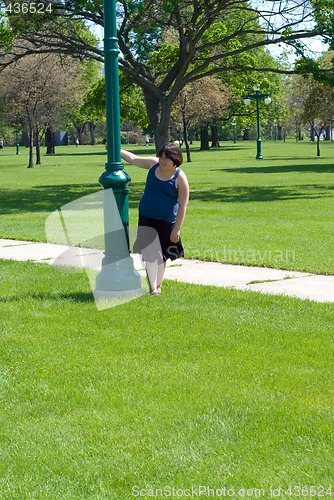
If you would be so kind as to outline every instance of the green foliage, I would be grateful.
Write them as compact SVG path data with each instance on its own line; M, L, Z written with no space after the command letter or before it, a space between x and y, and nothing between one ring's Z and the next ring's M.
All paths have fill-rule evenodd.
M268 92L272 101L270 105L265 105L262 99L260 102L260 116L262 124L266 124L268 120L270 121L282 119L287 113L287 109L284 103L284 93L282 84L285 77L277 73L251 71L235 70L219 76L224 83L231 89L232 96L226 118L233 116L237 118L238 127L249 128L253 122L256 110L254 103L248 106L244 105L243 99L246 93L253 93L253 87L256 83L262 94ZM271 55L267 49L259 48L244 54L238 56L239 63L251 67L257 67L260 65L264 67L283 68L283 66Z
M35 4L35 7L40 6L33 12L26 10L29 5L25 0L18 0L14 2L9 0L5 0L4 4L7 32L10 33L12 42L6 45L6 37L2 38L2 34L0 31L0 47L3 47L9 50L12 44L17 37L22 34L31 34L36 30L43 29L44 25L54 21L55 11L52 2L51 4L43 0ZM51 11L48 6L52 5Z
M6 15L0 24L0 47L4 48L8 52L16 40L23 36L29 36L34 43L34 33L42 33L51 30L53 36L59 39L63 38L78 39L83 44L96 48L98 44L96 37L80 18L74 18L70 19L65 23L54 4L49 2L41 2L36 5L45 5L45 8L40 7L36 12L25 11L22 6L31 5L24 0L20 0L14 4L18 5L17 9L10 12L6 11ZM72 56L83 60L86 53L76 53L76 51L72 51ZM50 37L49 32L45 40L46 46ZM11 2L7 0L5 3L7 7ZM47 7L51 5L51 10Z
M141 97L141 91L139 87L129 82L124 74L120 73L119 77L120 85L120 116L121 122L126 120L131 121L137 125L144 127L148 127L148 119L145 105ZM86 121L93 121L95 124L99 119L104 119L106 107L105 88L105 77L102 77L91 86L84 98L84 102L80 110L83 120L86 116Z
M304 100L303 107L303 112L301 117L304 123L308 123L311 125L313 132L317 138L317 155L320 156L320 138L325 127L331 126L334 113L334 91L330 92L324 84L318 81L313 81L308 86Z
M101 12L101 9L103 9L103 0L65 0L64 5L66 11L70 11L79 12L83 11L92 13L96 13Z
M3 13L2 13L0 9L0 47L4 47L5 51L9 51L12 47L15 37L7 16Z
M239 111L239 116L248 114L236 102L256 83L260 85L262 91L269 91L274 101L278 79L269 75L270 70L285 72L284 64L277 64L263 46L282 39L302 54L303 45L296 37L315 36L314 24L311 20L312 8L305 13L298 2L286 2L275 12L276 2L269 2L265 11L261 11L259 4L245 1L228 3L211 0L197 0L193 2L186 0L123 0L117 2L118 36L121 51L120 68L132 82L140 86L145 96L151 127L157 143L167 140L169 120L173 103L184 87L203 77L218 74L222 75L233 95L231 112ZM44 25L54 37L47 50L56 50L82 60L88 58L103 59L103 52L85 25L87 21L103 26L103 0L69 0L65 5L65 10L58 9L53 17L44 19L19 16L10 20L10 28L16 30L14 34L31 39L37 35L40 49L43 44ZM334 12L332 0L308 0L314 11L314 21L319 32L329 42L333 41ZM133 106L131 95L130 99L124 97L124 102L137 123L142 114L141 99ZM325 78L321 70L305 60L297 65L300 71L312 71L318 78ZM331 82L334 75L327 71L326 78ZM10 47L10 37L3 35ZM272 8L272 16L268 10Z
M94 83L86 93L84 97L84 102L80 109L80 114L81 112L83 122L89 121L95 123L101 120L105 120L105 110L106 106L105 97L105 89L104 76Z
M315 80L322 83L327 86L334 87L334 57L331 61L332 70L324 71L321 59L315 60L309 57L304 57L295 62L295 66L297 73L307 76L308 75L312 75Z
M146 63L152 53L153 56L157 44L161 42L162 33L162 29L160 26L156 26L138 26L135 32L131 33L130 45L132 49L136 54L139 61Z
M152 67L156 69L163 69L167 70L176 63L179 56L180 50L177 44L173 44L166 42L162 42L156 50L149 52L147 59L147 63Z
M319 30L325 42L329 44L330 50L334 50L334 6L332 0L312 0L312 4L314 8L314 16Z

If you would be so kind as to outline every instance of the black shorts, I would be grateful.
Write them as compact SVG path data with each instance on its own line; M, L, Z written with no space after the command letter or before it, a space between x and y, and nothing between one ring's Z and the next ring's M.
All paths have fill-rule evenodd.
M174 260L181 257L184 257L184 250L180 239L177 243L170 242L170 235L174 225L174 223L170 223L163 220L145 217L139 214L137 237L133 247L133 252L142 254L142 259L146 262L153 262L157 259L159 263L165 262L168 259Z

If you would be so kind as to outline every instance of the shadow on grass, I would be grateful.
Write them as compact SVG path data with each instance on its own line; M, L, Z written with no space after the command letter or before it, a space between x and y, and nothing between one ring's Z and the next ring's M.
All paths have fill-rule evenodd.
M259 174L270 173L278 173L301 172L324 173L334 173L334 164L328 164L300 165L296 164L294 165L275 166L271 166L261 167L262 166L231 168L215 169L216 173L218 171L238 173L255 173ZM296 160L296 158L291 158L291 161ZM284 158L284 162L288 159Z
M32 299L37 300L52 300L56 302L60 300L68 300L72 302L79 303L95 303L94 297L92 293L79 292L77 293L54 293L56 294L48 293L41 293L29 294L25 295L0 297L0 302L6 303L11 302L20 302L23 300L28 300Z
M102 151L103 152L89 152L77 151L79 152L69 153L56 153L51 157L60 157L73 156L77 157L82 156L84 157L89 156L105 156L103 157L107 158L107 156L106 152Z
M191 150L190 151L191 154L200 152L203 153L217 152L232 151L244 151L246 148L239 146L227 146L223 145L223 146L215 148L211 148L207 150L202 150L198 147L194 147L190 146ZM145 146L141 148L139 147L133 148L136 155L151 156L156 155L155 150L151 148L153 147L147 148ZM184 163L186 163L186 153L185 146L181 148L184 160Z
M24 190L10 190L0 189L0 209L2 214L45 212L50 213L72 201L97 192L103 188L94 183L80 186L71 184L63 185L39 186ZM233 187L218 187L212 190L195 190L190 193L190 199L206 202L218 202L222 203L235 202L254 202L296 199L313 199L331 196L329 191L334 189L334 186L329 186L318 184L310 184L308 185L293 186L288 189L282 186L258 187L243 186ZM129 208L137 209L144 190L144 182L134 182L130 185ZM87 199L87 209L91 208ZM81 203L81 209L86 208Z
M221 188L217 188L209 191L195 191L190 193L190 200L197 200L203 202L217 202L224 203L237 202L241 203L250 202L261 202L300 199L317 199L330 196L327 190L333 190L334 186L318 185L305 185L301 186L297 186L289 189L280 186L262 187L256 187L242 186L230 188L225 187Z
M5 214L19 212L51 212L72 201L96 192L103 188L97 184L73 185L74 184L43 186L38 186L24 190L12 190L0 189L0 201L1 213Z
M16 190L0 189L0 209L2 214L9 214L19 212L52 212L58 209L67 203L100 191L104 188L97 183L93 184L75 185L71 184L43 186L37 186L27 189ZM130 187L131 207L137 207L144 190L144 182L131 182ZM87 200L87 208L89 208L88 202Z

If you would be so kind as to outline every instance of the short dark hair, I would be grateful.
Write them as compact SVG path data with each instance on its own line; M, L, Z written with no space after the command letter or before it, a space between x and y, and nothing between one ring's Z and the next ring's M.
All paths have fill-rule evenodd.
M164 153L167 158L168 158L173 161L174 165L178 167L183 163L183 159L182 152L181 148L176 144L175 143L171 143L163 146L160 150L157 157L161 158Z

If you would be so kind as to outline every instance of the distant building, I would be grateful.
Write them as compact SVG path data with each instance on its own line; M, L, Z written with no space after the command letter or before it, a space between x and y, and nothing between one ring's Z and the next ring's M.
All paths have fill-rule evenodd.
M55 132L54 133L54 146L67 146L68 144L68 132L66 131L57 131Z

